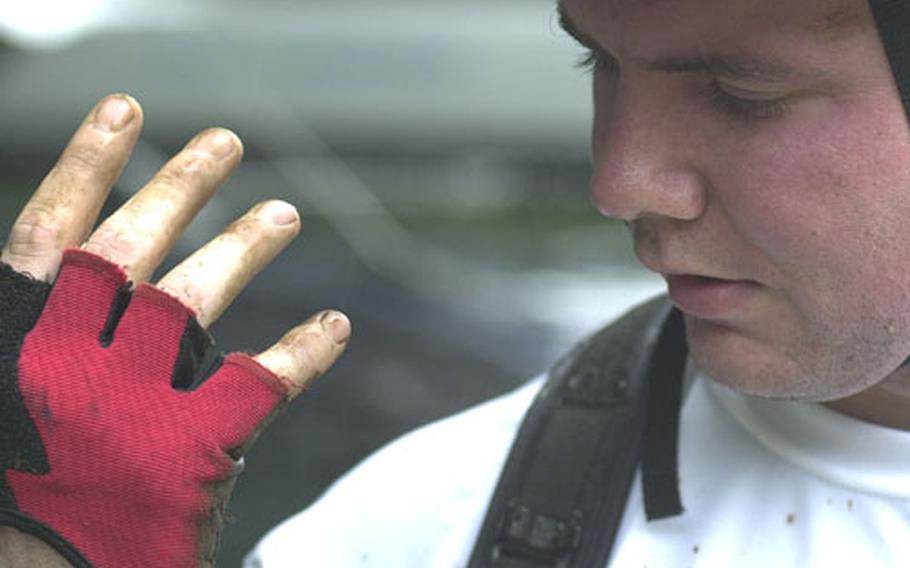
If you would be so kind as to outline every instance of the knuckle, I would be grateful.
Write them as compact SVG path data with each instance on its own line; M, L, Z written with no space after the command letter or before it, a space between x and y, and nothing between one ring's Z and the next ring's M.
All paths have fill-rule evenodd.
M106 226L101 226L86 245L86 249L125 267L132 265L138 258L141 251L142 242L140 238L121 228Z
M295 233L290 233L282 227L266 221L256 214L247 214L233 222L224 232L222 236L225 242L230 244L231 251L242 265L253 267L261 267L285 245L293 239Z
M68 148L54 169L56 174L71 175L81 177L91 176L99 170L105 169L108 159L103 147L96 145L85 144Z
M290 351L305 374L316 376L322 375L327 369L327 343L324 335L318 326L306 326L297 333L293 334L286 346Z
M2 261L16 270L30 275L41 280L52 281L55 275L61 259L60 225L49 221L45 222L38 218L25 218L16 222L11 230L7 242L3 245Z
M64 229L62 221L50 211L40 210L31 213L17 220L10 231L8 240L5 247L10 253L20 256L28 257L41 256L58 248Z
M265 236L268 228L261 220L254 216L246 215L235 221L225 230L225 236L233 241L242 248L248 248L253 246Z
M195 184L209 177L214 167L212 161L204 156L193 152L184 152L176 157L156 175L155 183L165 186L182 187Z

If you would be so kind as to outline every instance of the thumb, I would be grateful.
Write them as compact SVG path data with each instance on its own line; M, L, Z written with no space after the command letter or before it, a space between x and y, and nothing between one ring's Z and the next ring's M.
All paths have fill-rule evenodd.
M331 309L313 316L305 322L289 331L276 343L254 358L258 363L286 381L289 388L289 397L293 398L309 385L317 377L327 371L345 349L351 334L351 326L347 316Z

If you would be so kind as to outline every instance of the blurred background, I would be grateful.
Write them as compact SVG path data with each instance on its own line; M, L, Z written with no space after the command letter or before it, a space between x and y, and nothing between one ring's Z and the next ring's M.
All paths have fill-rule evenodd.
M242 556L269 527L308 504L334 479L370 451L407 430L509 390L547 368L571 344L639 300L661 290L661 283L637 267L623 227L596 214L588 199L589 77L574 65L583 54L558 27L553 0L386 0L380 3L361 0L195 0L0 0L0 223L4 232L83 116L105 93L128 91L144 105L146 126L140 143L108 206L109 211L147 181L168 157L202 128L222 124L238 133L247 147L244 164L189 230L163 270L207 240L258 200L281 197L297 205L303 217L303 234L241 297L212 330L223 350L260 350L310 313L329 306L344 310L354 322L354 336L343 360L292 407L250 453L231 508L235 519L226 531L220 566L239 566Z

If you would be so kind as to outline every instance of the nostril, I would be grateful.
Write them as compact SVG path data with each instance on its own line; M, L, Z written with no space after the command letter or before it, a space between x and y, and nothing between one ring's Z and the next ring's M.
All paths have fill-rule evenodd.
M593 177L591 185L591 197L594 207L605 216L628 222L647 216L663 217L687 221L695 220L703 214L707 204L707 196L706 189L701 177L693 172L676 170L649 174L640 172L636 175L615 174L608 179L606 175Z

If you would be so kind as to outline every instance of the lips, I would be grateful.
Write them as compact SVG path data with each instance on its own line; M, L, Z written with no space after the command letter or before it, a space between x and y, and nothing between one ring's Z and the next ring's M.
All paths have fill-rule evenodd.
M726 316L745 306L758 289L758 283L748 280L729 280L702 276L681 274L683 275L664 275L668 285L669 294L674 304L683 312L691 316L708 319Z

